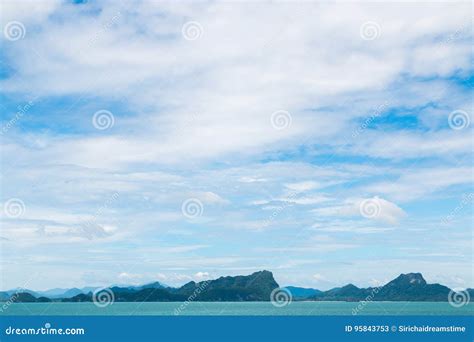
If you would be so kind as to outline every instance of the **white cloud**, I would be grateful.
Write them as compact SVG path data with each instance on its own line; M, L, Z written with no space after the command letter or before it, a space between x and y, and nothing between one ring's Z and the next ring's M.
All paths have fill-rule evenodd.
M331 217L354 216L387 223L390 224L398 224L400 220L407 216L405 211L394 203L377 196L371 198L361 199L354 198L346 199L344 203L340 205L317 208L312 210L312 212L318 215Z
M317 281L327 281L327 278L322 275L318 273L317 273L313 275L313 278Z
M471 40L457 32L471 26L470 3L398 4L366 3L241 3L101 2L84 3L13 1L2 2L2 21L19 20L26 26L25 38L14 42L3 40L5 74L0 83L6 96L7 120L16 114L17 102L39 95L32 110L2 136L2 202L11 197L20 198L27 204L25 214L18 220L4 220L1 242L9 259L3 261L9 284L40 268L53 277L39 282L74 286L83 279L116 281L118 274L143 275L143 279L155 279L148 269L159 270L158 278L177 283L202 277L275 266L295 265L292 281L311 282L313 254L327 255L328 268L319 272L334 281L348 266L338 268L331 254L345 253L349 261L365 258L368 244L386 244L399 228L385 225L400 223L408 211L413 221L424 217L409 201L429 199L432 194L445 197L470 182L471 128L455 132L447 127L449 111L460 108L472 114L470 94L459 80L469 79ZM205 206L204 215L191 225L181 214L182 201L189 197L201 199ZM113 111L115 126L101 132L92 125L92 116L99 108ZM200 39L190 42L180 35L183 23L198 20L204 31ZM273 129L270 115L277 110L289 111L293 123L286 130ZM360 26L369 19L380 24L379 38L369 42L360 37ZM371 195L381 209L373 219L360 216L359 203ZM94 218L107 197L117 191L119 199L103 211L88 233L80 224ZM387 272L373 265L365 274L346 275L359 279L386 278ZM384 112L354 138L353 133L383 104ZM268 265L261 252L286 258ZM416 127L404 126L405 115L416 117ZM98 264L110 269L103 277L93 270ZM263 226L271 213L263 208L279 211L269 225ZM310 238L312 234L332 236L339 240ZM416 265L429 270L434 263ZM289 245L288 236L301 239ZM82 268L92 269L90 279ZM409 232L416 234L413 222Z
M295 197L283 197L278 199L279 201L296 204L307 205L322 203L324 202L331 201L331 198L326 196L327 195L307 195L309 196Z
M209 273L210 272L197 272L194 276L197 282L210 279L211 277Z
M23 22L26 24L32 24L43 23L47 16L51 14L59 8L61 4L61 0L45 0L40 2L33 0L23 0L19 1L11 0L4 0L1 4L2 15L0 18L0 23L3 28L6 23L10 21L18 21ZM27 34L29 34L30 27L26 26Z
M9 51L17 57L9 61L17 72L16 76L2 81L2 87L7 92L35 91L42 96L88 94L106 99L127 98L133 118L116 117L114 129L105 137L66 137L59 139L45 138L45 147L34 151L35 159L93 167L115 167L139 162L180 163L219 157L228 153L252 154L285 147L310 133L314 142L342 136L353 118L367 115L365 105L380 101L369 96L388 86L407 70L405 65L426 55L432 56L433 62L421 63L422 71L415 62L413 73L422 75L449 74L460 69L469 70L469 46L461 39L452 40L447 48L439 48L435 38L455 33L463 23L470 23L469 5L438 4L432 8L406 3L398 8L369 4L294 4L278 3L270 9L264 4L250 7L240 3L232 4L232 11L228 11L229 4L172 5L145 1L133 5L108 3L94 17L81 10L102 5L47 5L44 13L70 16L69 21L49 21L41 14L39 22L40 29L29 33L21 43L8 46ZM181 37L181 25L190 18L200 21L205 31L199 40L190 43ZM369 17L381 23L382 33L376 41L367 42L359 37L359 28ZM282 108L292 113L292 126L282 131L274 130L269 122L271 113ZM364 99L338 111L322 109L340 106L346 96L358 93ZM420 150L436 154L443 144L433 142ZM102 27L118 14L120 18L106 29ZM371 146L375 154L390 153ZM188 113L196 113L196 118L189 121ZM423 44L417 51L412 48L415 43ZM378 146L388 148L394 144L382 143ZM90 44L99 31L100 39ZM27 12L17 6L15 13ZM93 112L85 113L88 122ZM438 58L446 61L441 68Z
M345 250L359 247L359 245L350 243L318 243L320 244L315 243L315 244L300 246L286 246L280 247L260 248L257 250L264 252L290 253L325 253L337 251L341 250Z
M338 233L342 232L345 233L368 234L372 234L385 233L393 230L396 228L390 227L367 226L363 223L352 221L345 220L343 221L335 219L331 219L330 221L312 224L312 228L318 232L334 233Z
M371 219L378 220L392 224L398 224L401 219L407 216L405 211L394 203L379 197L375 195L375 197L363 200L357 203L357 208L360 214L364 216L364 204L370 202L374 203L376 212L374 216L371 215L365 216Z
M240 180L241 182L246 183L263 182L267 181L267 180L263 178L249 177L241 177Z
M123 272L119 274L118 277L120 281L127 282L127 284L137 284L141 281L142 281L143 276L139 274L133 274L125 272Z
M206 192L198 193L197 196L199 199L206 203L215 204L225 204L229 203L229 201L222 198L222 197L215 193L207 191L209 192Z
M318 183L313 181L306 181L304 182L293 183L285 184L285 185L288 189L297 191L298 192L302 192L315 189L320 187L322 186Z
M432 168L420 168L412 170L407 170L396 180L389 182L380 182L370 185L367 190L373 192L381 193L402 201L411 201L422 197L428 194L442 190L455 185L470 184L472 181L472 169L469 167L460 166L448 168L444 167Z
M398 132L386 133L382 135L372 131L363 133L348 150L356 154L380 158L401 159L427 157L438 157L451 158L455 156L470 153L472 149L472 133L468 128L464 131L452 131L454 130L423 133L417 132ZM448 124L448 116L450 111L445 110L445 124Z

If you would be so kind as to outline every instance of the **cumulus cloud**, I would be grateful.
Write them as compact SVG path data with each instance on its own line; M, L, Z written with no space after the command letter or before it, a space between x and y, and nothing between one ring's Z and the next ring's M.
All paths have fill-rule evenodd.
M406 212L396 204L380 197L375 196L371 198L355 198L347 199L341 204L313 209L312 212L318 215L332 217L351 216L378 221L394 225L399 223L399 221L407 216ZM347 230L347 227L342 231Z
M348 209L347 213L358 214L369 219L378 220L392 224L398 224L400 220L406 216L406 212L401 208L394 203L384 199L377 196L360 200L354 203L354 207Z
M210 272L197 272L194 276L197 282L210 279L211 277L209 273Z
M141 281L143 280L143 275L131 273L123 272L118 275L119 280L123 282L127 282L127 284L137 284Z

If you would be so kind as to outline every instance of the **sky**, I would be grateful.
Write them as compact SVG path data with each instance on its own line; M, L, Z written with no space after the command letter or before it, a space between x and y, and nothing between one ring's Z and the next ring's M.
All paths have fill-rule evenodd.
M21 287L39 290L60 287L103 286L158 281L172 286L228 275L249 274L264 269L272 271L277 283L325 289L350 283L360 286L379 286L402 273L421 272L428 282L438 282L454 288L474 287L473 275L472 66L472 11L470 2L369 3L365 2L268 2L64 1L6 1L2 1L0 66L1 216L1 290Z

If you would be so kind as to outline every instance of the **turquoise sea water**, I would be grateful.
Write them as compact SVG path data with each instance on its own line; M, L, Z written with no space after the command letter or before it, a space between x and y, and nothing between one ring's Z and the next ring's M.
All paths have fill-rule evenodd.
M176 315L286 315L290 316L301 315L351 315L355 314L362 315L474 315L474 303L470 303L458 308L452 306L447 302L370 302L365 304L353 302L293 302L283 307L274 307L271 302L191 302L187 303L175 302L158 302L130 303L116 302L100 308L93 303L18 303L0 306L0 315Z

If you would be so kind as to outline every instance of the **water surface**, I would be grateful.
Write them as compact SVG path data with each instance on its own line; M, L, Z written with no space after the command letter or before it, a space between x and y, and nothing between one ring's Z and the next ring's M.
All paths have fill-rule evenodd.
M351 315L355 314L362 315L474 315L474 303L470 303L458 308L452 306L447 302L371 302L367 303L347 302L294 302L282 307L274 307L271 302L190 302L186 303L178 302L156 302L130 303L116 302L100 308L93 303L54 303L16 303L8 305L7 303L0 307L0 315L177 315L285 315L291 316L302 315Z

